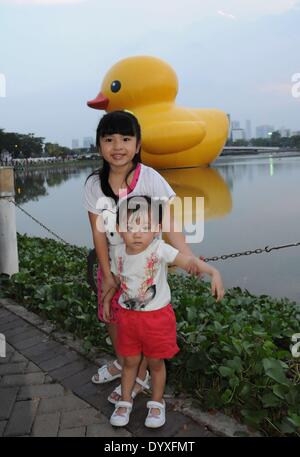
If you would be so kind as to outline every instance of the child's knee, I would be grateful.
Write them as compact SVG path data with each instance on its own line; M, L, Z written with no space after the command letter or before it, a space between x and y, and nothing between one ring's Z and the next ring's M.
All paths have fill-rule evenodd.
M149 367L151 371L159 371L163 369L164 367L164 360L162 359L147 358L148 364Z
M139 366L141 359L141 355L136 355L138 356L134 356L124 357L124 359L123 366L126 368L133 368Z

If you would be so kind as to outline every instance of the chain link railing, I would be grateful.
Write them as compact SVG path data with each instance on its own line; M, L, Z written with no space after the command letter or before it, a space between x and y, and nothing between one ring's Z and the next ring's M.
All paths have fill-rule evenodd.
M230 258L237 258L243 256L248 256L254 254L269 253L274 250L277 250L285 248L294 247L300 246L300 242L295 242L297 243L293 243L271 247L267 246L264 248L259 248L252 250L247 250L247 251L206 258L200 257L206 262L212 262L220 260L226 260ZM87 272L88 282L94 291L97 293L97 287L95 283L94 274L94 267L98 262L98 261L95 249L92 249L89 253L87 257ZM57 239L63 243L73 248L77 248L77 247L69 243L39 221L25 210L12 199L8 200L13 203L17 207L25 214L35 222L47 231ZM79 247L78 250L81 256L84 255Z
M227 254L219 256L215 256L208 258L203 258L203 260L207 262L211 262L221 260L226 260L229 258L235 258L243 256L247 256L253 254L260 254L264 252L269 253L273 250L277 250L290 247L295 247L300 246L300 242L295 242L297 243L292 243L284 245L275 246L271 247L267 246L264 248L258 248L253 250L249 250L242 252ZM39 221L25 210L12 199L10 199L10 203L11 202L30 218L60 241L69 246L73 247L75 246L66 241L50 229L43 224L43 223Z
M209 258L207 258L203 259L207 262L209 262L221 260L226 260L229 258L236 258L242 256L247 256L253 254L260 254L264 252L270 253L273 250L277 250L290 247L295 247L300 245L300 241L295 243L271 247L267 246L264 248L260 248L253 250L248 250L243 252L228 254L226 255L216 256Z
M84 255L80 249L76 246L73 245L62 238L58 235L52 230L46 226L25 210L12 199L10 199L8 200L12 203L25 214L31 219L56 238L57 239L64 244L73 248L74 249L78 250L78 252L82 255Z

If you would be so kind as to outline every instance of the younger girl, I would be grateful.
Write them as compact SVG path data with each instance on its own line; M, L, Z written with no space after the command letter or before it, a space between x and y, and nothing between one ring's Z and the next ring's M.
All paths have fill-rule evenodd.
M176 194L161 175L152 168L141 164L140 154L141 148L141 132L139 123L134 115L126 111L114 111L103 116L97 128L96 139L96 144L103 159L102 169L97 170L88 177L85 184L85 208L87 209L91 226L94 244L99 262L98 279L98 317L103 322L103 299L109 290L117 285L111 272L110 263L114 250L123 240L116 231L116 206L120 196L131 195L146 195L150 197L170 200ZM92 378L93 383L105 383L121 377L123 359L116 350L116 323L120 307L118 300L121 292L117 292L112 299L110 321L106 326L118 359L111 364L102 366ZM168 242L181 253L188 256L193 256L192 250L186 245L184 235L180 232L174 230L174 224L171 219L170 230L167 234ZM148 388L149 374L146 369L146 363L143 359L140 366L137 379L133 389L133 397L141 391L143 387ZM119 385L107 399L114 404L119 401L121 396L121 389ZM192 267L188 273L197 274L197 270Z
M122 399L115 406L115 410L110 419L111 424L115 426L124 426L128 423L133 404L132 399L132 391L142 354L147 360L152 379L152 399L147 403L148 415L145 422L145 427L156 428L163 426L165 422L165 402L163 398L166 379L166 370L164 360L172 358L179 350L176 341L176 319L170 302L171 296L170 290L167 280L167 264L173 264L187 271L192 263L200 274L205 273L211 276L211 290L218 300L223 299L224 291L222 280L218 271L206 263L192 256L183 255L177 250L157 237L161 229L163 208L159 211L160 203L156 200L152 200L146 196L135 196L121 200L117 214L117 228L125 242L116 247L111 264L112 271L120 285L121 293L119 301L121 307L117 323L117 342L118 352L124 357L121 383ZM104 298L104 320L110 319L111 299L114 293L112 288Z

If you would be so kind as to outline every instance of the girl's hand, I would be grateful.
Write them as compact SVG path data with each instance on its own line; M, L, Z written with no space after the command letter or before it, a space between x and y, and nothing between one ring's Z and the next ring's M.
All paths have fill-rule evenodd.
M224 292L225 293L223 284L222 279L220 273L216 270L215 269L212 275L211 286L211 290L212 294L216 299L217 302L221 300L224 296Z
M111 310L110 301L106 300L105 300L103 304L103 319L104 321L109 323L111 318L110 312Z
M191 256L187 266L186 270L189 274L200 277L200 279L203 275L203 273L199 264L199 260L197 257L193 256ZM201 256L200 258L202 259Z
M106 295L111 288L115 288L118 289L118 286L116 281L113 275L111 274L110 276L104 277L103 275L101 289L101 300L103 301Z

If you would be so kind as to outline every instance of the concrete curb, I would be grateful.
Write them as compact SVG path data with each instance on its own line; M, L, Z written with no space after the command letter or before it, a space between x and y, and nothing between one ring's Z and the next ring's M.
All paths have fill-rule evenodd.
M182 413L196 422L205 426L212 432L218 435L228 437L262 437L262 433L250 431L247 426L241 424L233 418L227 416L219 412L213 413L205 412L201 410L194 404L193 399L188 397L179 399L171 398L173 395L165 395L167 402L171 404L175 410ZM82 349L83 341L68 332L57 331L55 325L49 321L43 319L37 315L10 299L4 298L0 298L0 305L51 337L56 341L63 344L86 358L97 365L101 365L114 359L111 355L106 353L100 352L94 347L87 353Z

